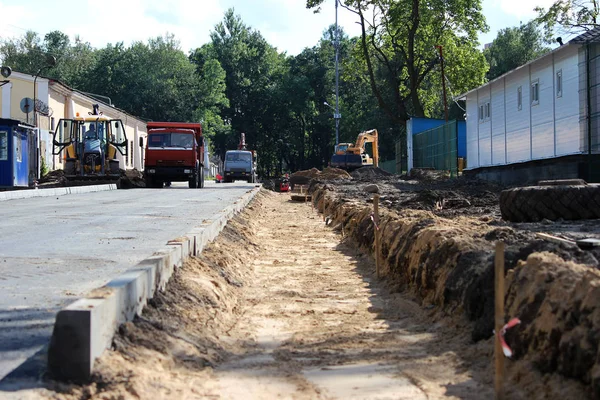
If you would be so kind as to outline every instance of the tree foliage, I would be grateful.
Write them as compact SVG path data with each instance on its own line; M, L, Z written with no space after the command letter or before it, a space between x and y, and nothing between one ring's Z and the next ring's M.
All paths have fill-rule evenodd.
M547 9L540 7L534 8L538 13L537 23L543 24L545 31L547 41L551 42L555 34L579 34L598 27L598 16L600 12L600 4L595 0L591 1L583 0L557 0Z
M543 55L545 53L550 50L548 47L544 46L542 34L539 29L535 21L515 27L506 28L499 31L497 36L489 47L484 50L485 57L490 66L487 76L489 81L501 75Z
M412 116L433 116L436 112L436 101L432 101L432 97L438 97L441 84L438 65L441 59L436 52L436 46L443 46L449 76L460 73L460 79L455 81L458 90L482 83L485 71L485 60L477 48L477 32L487 29L481 10L481 0L402 0L398 1L382 0L344 0L343 7L357 15L363 33L359 39L360 47L355 55L362 58L371 89L379 105L391 119L402 124ZM307 0L307 7L318 9L324 0Z

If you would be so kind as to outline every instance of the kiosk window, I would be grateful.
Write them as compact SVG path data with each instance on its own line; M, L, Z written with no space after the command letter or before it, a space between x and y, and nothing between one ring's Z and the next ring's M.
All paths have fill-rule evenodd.
M0 161L4 161L8 160L8 132L6 131L0 131Z

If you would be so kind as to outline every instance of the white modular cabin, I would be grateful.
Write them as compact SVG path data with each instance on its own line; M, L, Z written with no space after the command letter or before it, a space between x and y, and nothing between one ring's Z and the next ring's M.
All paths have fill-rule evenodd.
M505 74L459 97L466 102L467 135L467 170L478 170L489 167L495 167L575 155L599 154L600 119L598 118L600 109L600 29L597 28L574 39L539 58Z

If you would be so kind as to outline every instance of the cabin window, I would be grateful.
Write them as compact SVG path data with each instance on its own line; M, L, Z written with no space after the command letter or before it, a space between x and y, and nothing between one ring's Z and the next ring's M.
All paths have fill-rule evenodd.
M479 105L479 122L482 123L487 121L490 117L490 102L488 101Z
M535 79L537 80L531 82L531 102L532 106L535 105L539 104L539 80Z
M558 70L556 73L556 97L558 98L562 97L562 86L563 88L562 81L562 70Z
M8 160L8 132L6 131L0 131L0 161L4 161Z
M517 104L519 112L521 109L522 111L522 86L519 86L517 89Z

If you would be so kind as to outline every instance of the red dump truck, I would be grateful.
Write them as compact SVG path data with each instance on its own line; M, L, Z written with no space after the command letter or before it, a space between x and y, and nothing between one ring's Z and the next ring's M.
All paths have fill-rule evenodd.
M187 181L190 188L204 188L204 144L201 123L167 122L147 122L147 129L148 135L145 148L145 160L144 179L147 187L162 188L164 183L169 183L173 181Z

